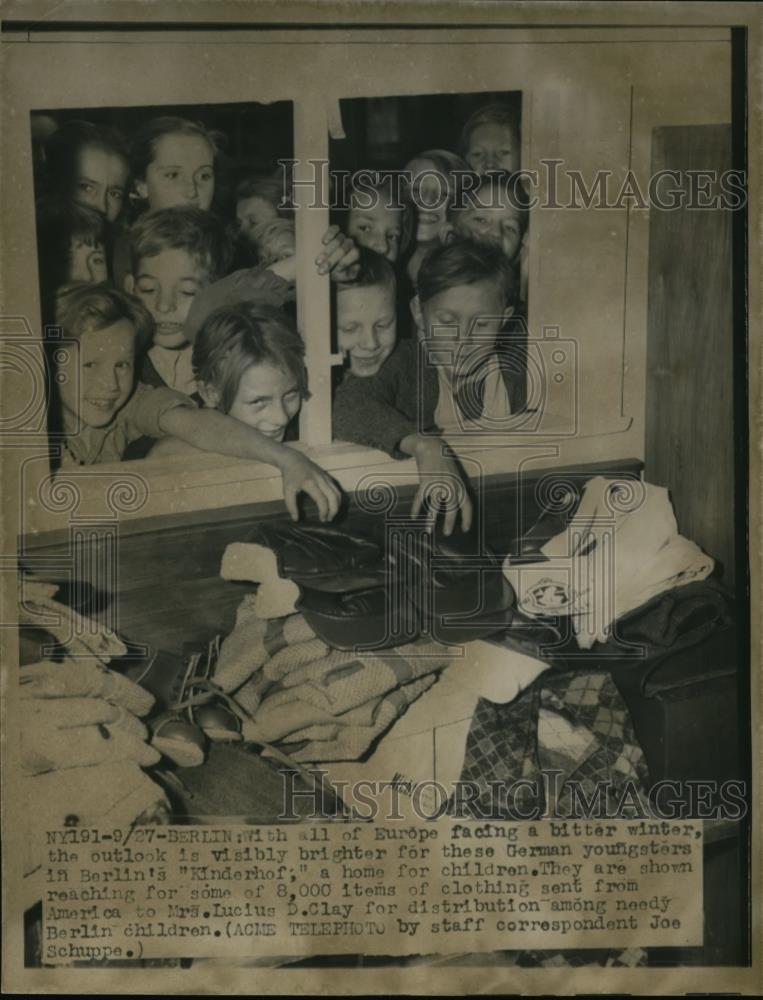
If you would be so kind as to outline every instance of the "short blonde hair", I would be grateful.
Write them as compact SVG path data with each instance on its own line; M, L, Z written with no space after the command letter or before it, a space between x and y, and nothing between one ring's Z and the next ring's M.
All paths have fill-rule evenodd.
M194 372L199 382L214 388L218 392L222 412L229 413L236 397L242 376L249 367L266 362L294 376L302 397L308 398L307 375L304 363L304 344L292 320L277 308L250 301L243 301L236 304L222 306L212 312L203 323L194 342L192 358Z
M76 282L60 287L55 300L55 322L67 337L78 339L88 332L103 330L122 320L127 320L135 331L137 349L141 350L149 345L153 337L154 324L151 316L145 307L138 299L107 284L95 284L84 282Z
M475 110L465 123L461 132L460 147L462 156L466 156L473 132L479 127L486 124L499 125L511 129L515 139L519 140L520 132L518 118L509 105L499 102L493 102L482 106Z

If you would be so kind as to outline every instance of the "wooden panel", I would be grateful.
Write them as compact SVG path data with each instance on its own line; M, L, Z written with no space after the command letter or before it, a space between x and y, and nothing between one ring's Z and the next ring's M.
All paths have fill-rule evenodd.
M650 242L647 367L645 479L669 487L680 530L721 563L726 584L732 588L734 577L733 358L732 352L731 213L721 209L683 209L672 211L651 210ZM655 128L651 170L728 170L731 158L731 126L715 125ZM684 174L683 189L688 192L689 181Z
M254 522L286 517L281 503L252 505L222 511L147 519L140 527L135 521L119 534L117 571L112 575L116 586L111 594L94 594L94 604L86 609L93 614L99 605L117 609L118 631L130 640L180 652L184 643L206 642L220 632L231 631L242 595L255 589L249 584L227 582L218 577L222 555L229 542L246 540ZM479 492L481 497L478 528L488 545L497 553L512 551L516 537L536 521L544 504L555 496L553 484L562 479L567 486L579 486L594 475L638 477L641 463L632 460L565 469L529 471L523 476L495 477L485 482ZM22 539L21 564L37 577L72 584L71 558L67 542L43 545L31 535ZM355 501L339 520L349 528L383 539L385 514L371 513ZM109 543L95 542L88 558L79 561L78 581L85 591L104 578L99 566L98 549ZM415 487L400 488L396 511L408 511Z

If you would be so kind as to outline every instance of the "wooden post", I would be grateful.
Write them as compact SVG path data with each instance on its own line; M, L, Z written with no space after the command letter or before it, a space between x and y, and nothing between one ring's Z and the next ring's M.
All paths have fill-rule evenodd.
M324 445L331 442L331 366L330 293L328 276L317 274L315 259L320 251L322 237L329 225L329 209L328 130L324 97L306 94L294 107L294 200L296 208L297 269L296 276L298 326L306 345L305 357L311 398L304 402L300 419L300 440L311 446Z

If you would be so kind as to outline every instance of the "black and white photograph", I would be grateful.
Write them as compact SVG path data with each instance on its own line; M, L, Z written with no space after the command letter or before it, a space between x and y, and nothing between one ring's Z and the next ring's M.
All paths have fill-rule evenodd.
M0 29L3 88L0 465L2 469L3 987L7 993L387 995L760 992L760 943L760 370L760 8L757 4L428 3L45 2L6 2Z

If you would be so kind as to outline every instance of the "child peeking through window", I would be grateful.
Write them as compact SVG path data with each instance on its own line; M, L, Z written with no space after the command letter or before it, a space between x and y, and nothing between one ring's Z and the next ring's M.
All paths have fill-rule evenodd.
M378 255L362 252L360 272L354 282L337 288L337 342L350 363L335 396L333 416L334 437L380 449L397 458L416 457L422 483L431 476L460 477L460 471L439 436L444 432L467 433L506 433L524 395L526 374L522 344L499 343L498 336L506 319L512 315L517 295L516 270L500 248L467 240L458 240L433 250L422 262L418 280L418 294L410 304L421 333L421 340L396 343L394 320L395 282L391 266ZM468 524L472 507L465 501L461 508L463 526ZM449 532L455 524L456 511L451 509L444 525Z
M353 282L338 286L336 316L338 347L347 359L348 367L335 395L333 411L333 431L336 438L380 449L397 458L414 457L418 466L420 486L413 505L414 516L423 509L427 494L438 481L444 488L444 494L458 498L446 510L443 527L446 534L452 533L460 509L463 530L469 530L472 514L472 506L460 466L439 435L435 421L435 412L439 390L437 374L434 369L419 364L419 344L411 340L396 341L396 284L394 271L385 258L368 250L361 250L360 269ZM430 517L436 516L436 510L429 510Z
M193 347L193 366L200 396L204 406L228 415L274 441L293 440L297 437L296 419L303 399L307 397L307 377L304 365L304 344L291 318L278 308L253 301L243 301L215 309L206 319L198 332ZM151 456L191 452L192 446L186 442L168 439L157 444Z
M153 342L146 355L140 373L141 382L157 386L165 385L191 395L196 389L191 362L191 346L186 338L184 324L197 291L226 274L232 255L232 243L218 219L210 213L194 207L173 207L150 212L140 217L129 231L131 271L125 278L125 289L143 302L153 319Z
M271 464L281 472L285 502L293 518L298 519L297 494L306 491L317 504L321 521L333 518L338 511L340 492L333 480L305 455L282 444L277 434L263 432L257 425L236 419L212 407L199 408L189 396L165 387L135 386L136 359L152 335L151 315L138 300L105 285L81 284L64 287L58 295L56 320L70 344L53 352L56 370L53 385L58 392L65 464L84 465L120 461L129 442L145 435L154 438L173 437L202 450Z

